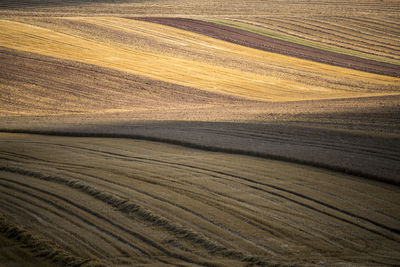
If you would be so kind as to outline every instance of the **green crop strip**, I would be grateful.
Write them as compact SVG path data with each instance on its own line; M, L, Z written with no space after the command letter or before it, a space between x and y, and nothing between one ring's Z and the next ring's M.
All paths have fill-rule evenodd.
M204 19L204 21L235 28L262 35L277 39L315 48L326 51L350 55L362 58L383 62L389 63L397 65L400 65L400 61L395 59L386 58L381 56L373 55L343 48L332 47L323 45L298 38L280 34L273 32L264 30L240 23L235 23L230 21L222 20L218 20Z

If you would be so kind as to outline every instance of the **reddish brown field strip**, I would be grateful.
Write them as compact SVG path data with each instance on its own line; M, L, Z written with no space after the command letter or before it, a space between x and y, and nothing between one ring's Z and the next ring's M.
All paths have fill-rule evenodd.
M249 47L265 51L272 52L327 64L368 72L396 77L400 77L400 66L388 63L381 62L322 50L265 36L239 29L198 20L183 18L149 17L139 17L134 19L161 24L201 34L222 40Z

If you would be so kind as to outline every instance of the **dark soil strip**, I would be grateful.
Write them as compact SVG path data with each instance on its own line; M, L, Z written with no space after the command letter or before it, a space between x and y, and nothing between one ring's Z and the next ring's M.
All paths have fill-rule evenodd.
M129 18L133 19L161 24L201 34L218 39L249 47L259 49L265 51L272 52L331 65L353 69L373 73L396 77L400 77L400 66L388 63L376 61L338 53L323 50L273 38L231 27L198 20L183 18L145 17Z

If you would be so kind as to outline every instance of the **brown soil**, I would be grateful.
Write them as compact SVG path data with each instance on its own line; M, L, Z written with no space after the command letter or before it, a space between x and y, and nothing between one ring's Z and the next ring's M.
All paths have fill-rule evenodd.
M327 64L363 71L380 74L396 77L400 77L400 66L392 64L331 52L318 49L261 35L243 30L208 22L185 18L149 17L138 17L134 19L157 23L182 29L205 35L222 40L249 47L304 59Z
M225 103L239 103L245 100L225 95L218 94L183 86L172 84L93 65L54 58L10 49L0 48L0 61L2 65L0 72L0 82L5 89L0 91L0 115L43 115L77 113L106 113L112 111L147 110L185 107L206 106Z

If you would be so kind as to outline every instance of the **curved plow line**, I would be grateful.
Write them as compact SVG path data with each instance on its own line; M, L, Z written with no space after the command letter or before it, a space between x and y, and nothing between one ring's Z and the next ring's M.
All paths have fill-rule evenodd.
M12 167L0 167L0 171L4 171L24 175L42 180L53 182L65 185L71 188L78 190L91 196L115 208L122 213L141 219L143 221L150 223L154 226L159 227L170 232L179 238L182 238L190 242L195 245L199 245L214 255L218 255L229 258L262 266L268 266L274 263L267 259L249 255L243 252L232 250L217 244L206 237L182 226L172 222L165 218L154 214L147 209L129 200L108 192L101 191L80 181L71 179L67 179L60 177L44 175L38 172L34 172ZM183 258L179 255L169 255L178 258Z
M60 210L65 213L70 217L74 217L74 218L99 231L106 234L121 243L128 246L133 250L139 254L149 256L149 255L146 251L134 246L127 241L121 238L109 231L103 228L97 226L85 218L74 213L69 211L63 207L46 198L37 195L26 190L33 190L42 194L46 194L47 196L54 197L63 201L93 216L118 228L120 228L119 226L106 219L100 215L90 211L82 206L76 204L71 201L52 193L23 183L15 181L11 179L4 178L0 178L0 181L10 183L15 185L4 184L0 182L0 187L3 187L9 190L13 190L15 192L19 192L26 196L34 198L43 202L48 202L52 206L58 210ZM135 235L135 233L130 232L130 234L137 238L140 238L140 236ZM14 185L20 186L26 189L20 189ZM146 240L140 240L146 243Z
M25 229L13 223L8 220L2 215L0 215L0 233L7 237L7 238L15 240L22 244L33 252L36 257L42 257L49 260L54 263L60 266L79 267L105 267L105 265L92 259L84 259L73 255L69 252L61 248L55 243L49 240L39 236L31 233Z
M0 189L0 194L9 197L7 200L0 200L2 202L9 207L6 212L12 213L16 210L20 210L18 211L21 212L32 215L36 218L39 218L46 221L51 221L50 217L44 216L37 210L43 210L50 211L43 204L33 203L31 199L25 198L26 197L24 193L24 197L14 194L19 191L7 192ZM63 214L57 210L52 210L51 214L60 218L67 222L79 227L83 221L77 217L73 219L79 219L79 222L72 220L71 216L68 212ZM105 243L111 246L116 250L123 255L128 255L128 252L104 237L97 236ZM94 246L90 246L90 248L86 247L86 249L89 249L91 254L95 257L99 259L103 257L108 254L104 250L100 251ZM78 243L86 246L87 244L84 239L65 228L64 227L63 231L67 232L75 237ZM89 231L92 233L96 234L93 229L102 231L100 229L91 225L85 227L85 231ZM12 187L8 185L0 184L0 188L1 187L7 190L15 190L17 187ZM26 196L42 200L42 199L36 197L35 195L30 194ZM28 204L34 207L32 208L27 207ZM21 204L15 202L14 200L21 202ZM124 244L129 246L131 244ZM10 180L6 181L10 183ZM79 246L77 243L75 245ZM46 203L49 201L45 201Z

